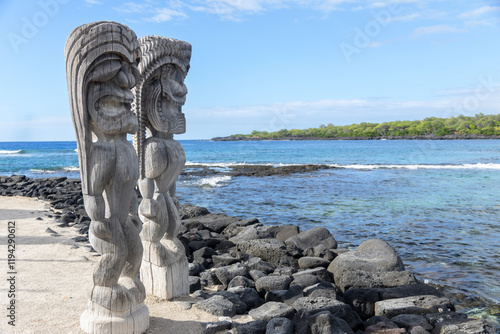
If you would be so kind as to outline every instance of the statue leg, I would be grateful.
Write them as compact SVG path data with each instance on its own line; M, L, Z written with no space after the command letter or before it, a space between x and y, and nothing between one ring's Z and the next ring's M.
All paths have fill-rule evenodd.
M160 241L164 234L168 225L168 218L165 200L162 194L157 192L156 176L161 174L165 167L158 163L157 155L153 149L157 143L147 143L145 147L150 149L145 156L147 169L145 177L139 180L139 188L143 198L139 208L139 216L143 224L140 236L144 247L144 251L140 273L141 279L144 284L147 293L162 298L167 298L165 286L158 277L161 273L161 269L163 266L164 248Z
M136 247L139 232L129 216L129 209L131 201L135 195L134 186L138 176L138 169L134 161L135 152L129 143L123 143L118 139L113 146L112 152L106 152L114 157L111 165L112 177L101 181L106 184L103 193L107 204L106 217L103 221L103 228L96 230L110 235L98 235L91 228L90 239L92 244L101 255L101 259L94 273L94 285L87 311L81 316L81 327L88 333L117 333L132 334L145 332L149 325L149 311L143 302L145 295L143 286L137 277L142 253L142 247ZM102 164L96 164L97 168L102 168ZM130 255L136 252L140 253L137 255ZM105 158L109 159L109 155Z
M141 275L141 279L144 284L147 293L163 298L167 298L165 285L158 278L164 265L165 253L164 247L160 242L166 230L168 223L167 207L163 195L159 193L154 193L151 198L143 198L139 212L140 217L143 222L143 228L140 235L144 249L144 254L142 258L142 264L140 269ZM155 210L148 210L152 205ZM149 179L152 184L154 181Z
M137 302L139 303L143 302L146 296L144 285L139 279L138 273L139 274L143 253L143 246L140 238L139 233L131 218L128 218L123 226L124 238L127 243L127 247L129 251L125 259L125 265L122 272L122 277L120 278L120 282L128 287L129 291L134 295Z
M134 295L136 303L142 303L145 297L144 287L138 278L139 271L143 252L143 248L139 235L139 230L134 224L130 215L130 203L136 203L136 194L134 188L139 175L138 166L133 162L137 161L137 157L132 145L125 140L121 141L117 141L117 157L115 178L111 181L109 186L114 195L110 203L110 210L112 214L115 213L119 220L121 228L123 232L123 239L127 252L124 257L124 265L121 272L120 282L127 286L129 291Z
M178 207L171 195L168 192L164 194L167 206L169 225L165 234L161 241L167 253L167 275L169 294L173 297L189 294L189 285L188 281L189 275L189 267L183 243L177 238L181 225L180 216L178 211Z
M123 241L123 233L119 222L115 216L106 217L106 206L109 202L110 196L108 186L115 173L116 157L114 144L102 142L97 142L92 145L90 153L90 166L92 166L90 173L92 182L89 185L88 194L83 195L87 212L92 219L89 231L89 238L92 245L102 256L93 274L94 285L98 286L109 287L117 284L119 276L124 264L124 257L127 251L126 245Z

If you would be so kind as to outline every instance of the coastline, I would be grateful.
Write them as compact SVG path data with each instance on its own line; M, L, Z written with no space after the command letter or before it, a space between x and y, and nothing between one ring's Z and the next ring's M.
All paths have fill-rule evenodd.
M448 135L444 136L426 135L420 135L416 136L390 136L368 137L337 137L333 138L313 137L294 137L272 138L243 137L232 136L220 137L215 137L210 140L212 141L281 141L279 140L288 141L313 140L326 140L324 141L333 140L485 140L500 139L500 136L488 135Z
M213 301L214 293L222 298L231 299L230 290L231 280L239 276L244 285L255 286L259 278L252 276L252 270L264 272L267 277L287 277L289 281L285 291L295 291L290 282L303 280L301 284L325 284L340 283L333 280L329 270L332 260L349 250L328 247L297 249L297 244L286 244L287 237L303 234L298 227L293 225L265 226L254 219L246 220L219 214L211 214L206 209L185 204L181 210L183 228L179 237L184 243L189 255L193 295L188 299L173 302L178 307L197 311L204 308L202 301ZM49 234L51 238L58 241L63 240L60 236L71 231L76 236L72 243L82 248L96 261L96 253L92 253L86 237L89 221L82 209L81 193L78 188L79 180L70 180L63 178L31 179L19 176L15 179L3 177L0 183L3 189L7 183L16 196L41 197L50 202L34 201L51 205L50 211L51 227L59 236ZM366 300L366 293L386 294L392 291L392 298L418 294L422 292L443 298L441 292L430 286L418 281L411 273L403 270L407 282L413 282L410 288L400 288L397 293L379 277L366 280L375 284L375 287L362 286L344 291L337 291L335 300L345 300L347 291L361 291L356 300L357 304L375 306L373 300ZM229 326L234 329L248 321L251 325L262 326L264 320L252 318L245 314L241 320L229 311L230 317L234 323L229 325L219 319L226 311L216 314L204 313L205 320L195 321L197 328L193 333L202 333L201 326ZM311 268L302 268L298 262L303 258L327 259L328 265L324 263L315 271ZM267 303L278 299L281 304L289 305L281 297L271 294L268 301L269 290L264 296L261 290L259 294L261 299L265 298ZM162 315L153 319L150 333L164 333L160 331L152 331L154 323L167 324L163 312ZM148 299L147 303L152 303L158 307L163 307L169 302ZM362 323L351 323L356 328L365 329L369 323L366 318ZM466 322L462 315L452 321L472 325L470 317ZM220 308L211 304L204 309L212 313ZM261 261L252 264L252 256L260 255ZM474 325L489 328L486 323L476 321ZM279 254L279 259L266 257L270 254ZM252 244L258 243L261 247L249 247L250 239ZM85 267L86 275L89 279L91 270ZM0 197L1 203L12 197ZM84 303L78 306L78 313L84 307ZM454 312L454 305L449 314L462 314ZM295 322L298 312L292 318ZM234 275L233 270L242 275ZM445 305L451 306L448 299ZM248 267L245 275L243 268ZM316 237L313 242L318 245ZM302 297L306 289L302 289ZM296 275L302 272L306 275ZM233 275L230 281L227 277ZM283 263L282 258L288 259ZM310 279L309 283L303 282ZM86 292L80 291L85 296ZM247 314L248 310L242 313Z

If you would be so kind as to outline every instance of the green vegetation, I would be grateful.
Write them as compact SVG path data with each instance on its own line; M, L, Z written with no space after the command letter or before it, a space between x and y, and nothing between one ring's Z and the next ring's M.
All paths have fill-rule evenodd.
M342 138L357 137L370 138L394 136L431 136L462 135L500 135L500 114L494 115L485 115L481 113L471 117L461 115L457 117L445 118L430 117L423 120L413 121L399 121L379 123L364 123L341 126L336 126L332 124L322 125L318 128L300 129L295 129L289 130L283 129L275 132L259 131L254 131L250 134L246 135L239 134L230 136L229 138L276 139L283 139L297 137L304 138Z

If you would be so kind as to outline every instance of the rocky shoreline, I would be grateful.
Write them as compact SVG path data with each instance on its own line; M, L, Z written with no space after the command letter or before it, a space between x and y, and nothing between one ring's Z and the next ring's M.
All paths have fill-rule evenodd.
M395 250L382 239L368 239L354 250L337 248L337 242L326 228L318 227L305 231L294 225L266 226L255 219L245 220L221 214L210 213L207 209L190 205L181 205L182 227L178 237L184 244L190 267L190 293L203 299L190 307L196 307L220 317L220 322L204 323L204 333L290 334L339 333L407 333L416 334L495 333L493 326L481 319L468 318L464 313L456 312L454 303L434 287L420 282L405 266ZM85 212L79 179L54 178L32 179L19 175L10 177L0 177L0 195L34 197L47 201L53 207L51 217L61 222L59 226L76 228L82 235L75 240L86 244L90 220ZM244 314L249 315L254 319L247 323L234 322L231 318Z
M340 167L318 164L290 165L281 166L261 165L234 165L222 168L218 167L193 164L185 167L181 175L192 176L222 175L235 176L248 176L246 177L255 176L260 177L278 175L287 175L297 173L307 173L325 169L335 169Z
M490 135L475 135L471 134L467 135L461 135L452 134L444 136L426 135L398 136L389 136L367 137L338 137L334 138L314 137L307 137L291 136L279 138L267 138L230 136L224 137L215 137L210 140L215 141L268 141L283 140L287 141L308 140L467 140L490 139L500 139L500 136Z

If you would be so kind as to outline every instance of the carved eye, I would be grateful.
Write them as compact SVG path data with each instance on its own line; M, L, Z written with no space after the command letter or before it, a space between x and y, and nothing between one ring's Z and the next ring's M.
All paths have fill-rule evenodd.
M172 64L168 64L167 66L167 70L170 71L174 71L175 70L175 66Z
M122 67L121 60L107 60L98 64L94 69L91 74L90 81L99 82L104 82L109 80L116 76Z

